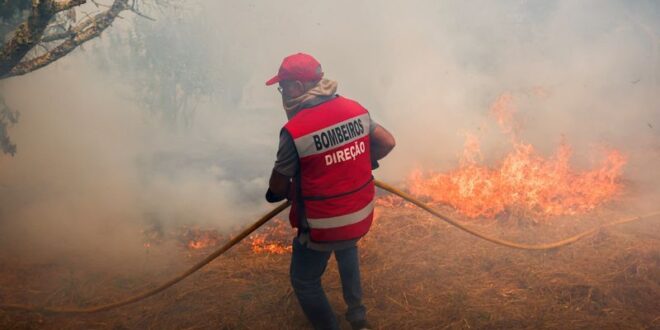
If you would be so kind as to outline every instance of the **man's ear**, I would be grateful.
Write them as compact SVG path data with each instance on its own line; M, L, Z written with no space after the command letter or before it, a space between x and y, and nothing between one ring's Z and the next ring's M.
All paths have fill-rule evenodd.
M304 93L305 91L305 86L303 82L301 81L295 81L296 87L301 93Z

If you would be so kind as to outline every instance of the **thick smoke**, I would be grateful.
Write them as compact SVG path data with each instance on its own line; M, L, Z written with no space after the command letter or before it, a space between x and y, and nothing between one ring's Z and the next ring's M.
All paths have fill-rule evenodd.
M269 207L262 199L275 155L278 131L285 119L277 91L263 85L276 71L283 56L300 51L312 53L323 65L327 78L339 81L339 94L356 99L371 111L373 117L394 134L399 145L376 173L378 178L400 184L414 168L446 170L456 165L467 131L479 135L486 161L498 159L508 148L507 137L501 133L488 113L489 105L503 92L511 92L516 101L521 138L537 146L542 154L549 155L563 137L574 147L576 166L588 167L600 145L620 149L630 157L624 175L632 191L651 205L659 195L660 139L660 7L657 2L595 1L528 2L524 1L424 1L406 2L358 1L324 2L296 1L259 2L247 1L201 1L182 18L174 11L165 11L156 23L142 21L138 26L162 23L194 31L180 44L205 52L196 69L208 68L218 79L209 98L199 104L187 128L177 130L153 117L138 100L152 96L131 94L134 89L124 78L121 63L101 70L96 56L112 45L107 38L92 40L94 46L79 50L42 70L3 82L2 92L8 105L21 112L20 122L9 131L19 150L15 157L0 156L0 237L2 244L25 251L69 253L91 250L119 256L141 247L140 231L151 218L168 225L199 223L227 230L247 223ZM131 29L132 19L110 28L104 35L120 35Z

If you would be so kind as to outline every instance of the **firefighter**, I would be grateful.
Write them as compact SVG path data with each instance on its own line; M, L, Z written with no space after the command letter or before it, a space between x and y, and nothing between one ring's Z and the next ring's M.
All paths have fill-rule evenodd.
M277 202L287 198L292 201L289 219L292 226L297 229L297 235L293 240L293 249L290 268L290 276L293 289L305 315L316 329L339 329L339 323L327 299L321 283L321 277L333 252L337 261L342 285L343 297L348 307L345 317L354 329L370 329L362 300L357 241L368 232L373 219L375 189L372 170L378 167L378 160L386 156L395 147L395 140L389 132L373 120L368 111L357 102L336 94L337 82L323 78L323 71L318 61L308 54L298 53L284 58L277 75L266 82L266 86L278 83L288 121L281 130L279 146L266 197L269 202Z

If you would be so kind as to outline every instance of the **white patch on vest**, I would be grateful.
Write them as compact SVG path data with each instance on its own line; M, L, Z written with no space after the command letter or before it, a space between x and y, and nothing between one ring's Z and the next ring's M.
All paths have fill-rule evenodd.
M317 154L323 153L329 150L342 147L356 141L363 137L368 135L370 130L369 126L370 122L368 113L364 113L364 114L354 117L332 125L332 126L323 128L300 137L293 139L299 156L301 158ZM330 129L340 127L356 121L360 121L361 125L360 134L354 135L347 139L345 139L341 142L331 146L318 149L313 136L326 132ZM321 142L327 142L325 139Z
M362 209L355 212L339 216L327 218L308 218L308 223L311 228L316 229L323 229L336 228L353 224L357 223L365 219L372 212L374 208L374 204L373 200Z
M350 160L354 160L360 155L364 154L366 150L366 146L363 140L359 142L355 141L352 145L336 151L332 153L325 155L325 162L326 166Z

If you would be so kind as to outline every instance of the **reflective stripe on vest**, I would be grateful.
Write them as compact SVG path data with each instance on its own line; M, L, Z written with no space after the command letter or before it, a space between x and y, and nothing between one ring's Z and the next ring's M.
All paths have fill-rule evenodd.
M308 134L295 139L295 144L300 158L306 157L327 151L328 146L329 148L340 145L348 145L369 133L369 116L366 112L365 114L337 123L333 126L338 128L329 131L327 127ZM346 128L345 132L340 128ZM358 130L356 126L360 128ZM360 151L358 149L356 153Z
M334 217L326 218L307 218L310 227L313 228L325 229L330 228L340 227L349 225L354 224L363 220L370 215L374 208L374 203L372 200L369 204L359 211L344 215Z
M306 218L310 233L310 239L319 242L330 242L359 238L368 232L373 218L374 185L371 174L369 128L370 121L368 112L357 103L342 97L336 98L311 108L301 110L295 117L291 118L284 128L292 137L298 154L300 165L299 183L301 196L297 196L294 203L302 207L301 212ZM293 207L290 216L292 224L298 224L297 214Z

